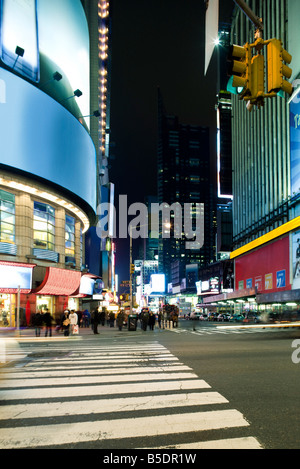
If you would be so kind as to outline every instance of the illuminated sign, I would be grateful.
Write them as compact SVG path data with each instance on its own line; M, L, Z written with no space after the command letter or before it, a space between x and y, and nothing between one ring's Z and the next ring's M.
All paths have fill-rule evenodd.
M32 277L33 265L30 266L14 264L6 264L0 263L0 293L16 293L19 287L22 293L27 293L31 290L32 286Z
M39 78L39 58L38 43L37 20L37 7L36 0L1 0L0 7L0 28L1 32L0 36L1 40L0 45L0 58L6 65L32 81L38 82Z
M0 103L0 118L1 164L36 176L68 190L80 198L96 211L96 152L93 142L85 128L63 107L47 95L26 81L11 73L6 70L0 68L0 83L3 79L4 89L3 98ZM13 134L19 138L12 138L11 129L15 129Z
M163 274L152 274L151 277L150 284L151 292L154 292L161 293L165 292L165 275Z

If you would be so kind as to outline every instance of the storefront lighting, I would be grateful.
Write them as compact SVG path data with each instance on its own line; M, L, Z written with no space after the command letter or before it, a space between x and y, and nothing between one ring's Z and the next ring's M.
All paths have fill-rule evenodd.
M41 198L54 203L66 209L71 212L80 219L83 225L83 234L87 231L90 225L88 218L78 207L55 195L51 193L26 184L15 181L10 180L0 177L0 186L5 186L5 187L24 192Z
M264 235L249 243L234 251L230 255L230 259L236 258L246 253L267 243L296 229L299 229L300 225L300 216L299 216Z

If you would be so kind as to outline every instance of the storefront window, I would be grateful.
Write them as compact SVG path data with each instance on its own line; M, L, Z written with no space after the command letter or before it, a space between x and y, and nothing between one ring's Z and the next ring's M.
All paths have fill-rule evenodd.
M13 294L0 294L0 327L14 327L15 325L15 315L13 312L15 309L15 295Z
M34 202L34 220L33 224L34 232L34 247L42 249L53 250L55 249L55 209L52 207L50 205L38 202Z
M65 222L65 252L66 256L76 257L75 256L75 218L72 217L68 215L66 215Z
M15 196L7 191L0 190L0 228L1 242L15 243Z

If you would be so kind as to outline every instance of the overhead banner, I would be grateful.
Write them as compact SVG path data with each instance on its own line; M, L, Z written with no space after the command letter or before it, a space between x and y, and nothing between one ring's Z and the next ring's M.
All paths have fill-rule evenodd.
M295 95L290 103L290 155L291 163L290 161L291 171L291 194L297 194L300 190L300 89L299 94Z
M204 74L206 75L212 56L216 43L218 37L219 25L219 0L206 0L206 15L205 38L205 70Z

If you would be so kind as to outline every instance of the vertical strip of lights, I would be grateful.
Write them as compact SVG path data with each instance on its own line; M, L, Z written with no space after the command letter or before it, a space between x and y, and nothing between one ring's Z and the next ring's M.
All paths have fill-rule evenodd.
M106 141L107 131L107 102L108 58L109 21L109 2L105 0L98 0L99 34L99 41L98 45L99 51L98 55L99 57L99 85L98 89L99 93L99 99L101 118L99 119L100 133L100 154L102 159L108 156L108 146Z

